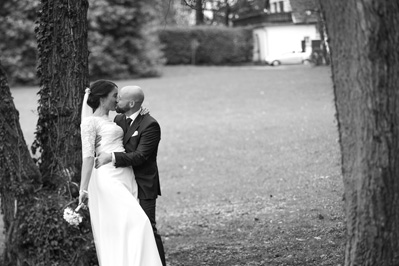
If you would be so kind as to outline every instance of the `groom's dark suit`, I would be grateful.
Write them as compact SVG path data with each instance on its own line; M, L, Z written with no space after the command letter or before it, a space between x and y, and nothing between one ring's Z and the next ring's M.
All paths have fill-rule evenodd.
M115 167L121 167L132 166L134 171L136 181L138 185L138 196L141 206L149 218L153 228L155 238L163 265L166 265L163 245L160 235L157 233L155 217L156 199L161 194L158 169L156 160L158 148L161 136L161 132L159 124L153 117L148 114L142 115L139 114L129 127L125 115L120 115L116 116L114 122L124 129L124 145L126 153L119 152L115 152Z

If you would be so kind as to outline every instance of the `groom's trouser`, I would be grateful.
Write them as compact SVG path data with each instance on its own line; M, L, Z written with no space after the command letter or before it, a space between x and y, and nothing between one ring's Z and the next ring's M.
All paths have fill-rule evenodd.
M153 229L154 235L159 253L163 266L166 266L164 249L161 237L157 232L156 223L155 216L156 218L156 199L140 199L139 201L142 208L147 215L151 223Z

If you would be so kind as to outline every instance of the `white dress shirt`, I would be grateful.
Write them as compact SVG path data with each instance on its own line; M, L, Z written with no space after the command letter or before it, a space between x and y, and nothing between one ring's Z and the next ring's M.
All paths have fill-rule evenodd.
M132 124L139 114L141 110L141 109L137 111L130 116L129 115L130 120L131 118L132 120L129 126ZM112 154L112 161L114 165L116 162L114 153L112 151L111 156Z
M138 111L134 113L130 116L128 117L132 119L132 122L130 123L133 123L133 122L137 117L139 114L141 110L142 109L138 110ZM129 125L130 126L132 124Z

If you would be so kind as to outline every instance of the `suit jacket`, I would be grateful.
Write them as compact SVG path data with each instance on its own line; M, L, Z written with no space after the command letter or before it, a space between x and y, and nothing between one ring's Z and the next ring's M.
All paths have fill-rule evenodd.
M126 153L118 152L114 153L115 157L115 167L121 167L132 166L138 186L138 199L156 199L158 195L161 195L159 176L157 164L157 155L161 134L160 126L156 120L148 114L144 115L139 114L130 126L126 123L125 115L116 115L114 122L124 129L124 139L123 141Z

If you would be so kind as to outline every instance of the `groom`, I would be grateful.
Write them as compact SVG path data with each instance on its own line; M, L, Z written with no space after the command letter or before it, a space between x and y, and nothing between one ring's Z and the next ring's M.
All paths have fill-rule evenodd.
M158 169L156 160L158 147L161 136L161 131L158 122L148 113L143 115L140 113L142 104L144 100L144 94L141 88L137 86L127 86L120 89L116 108L116 112L124 114L115 116L114 122L124 130L124 138L123 142L126 152L116 152L111 154L103 153L96 159L96 168L113 161L116 167L121 167L132 166L134 171L136 181L138 185L138 193L139 203L147 215L151 223L162 264L166 266L165 259L164 249L161 238L157 231L155 217L157 195L161 195Z

